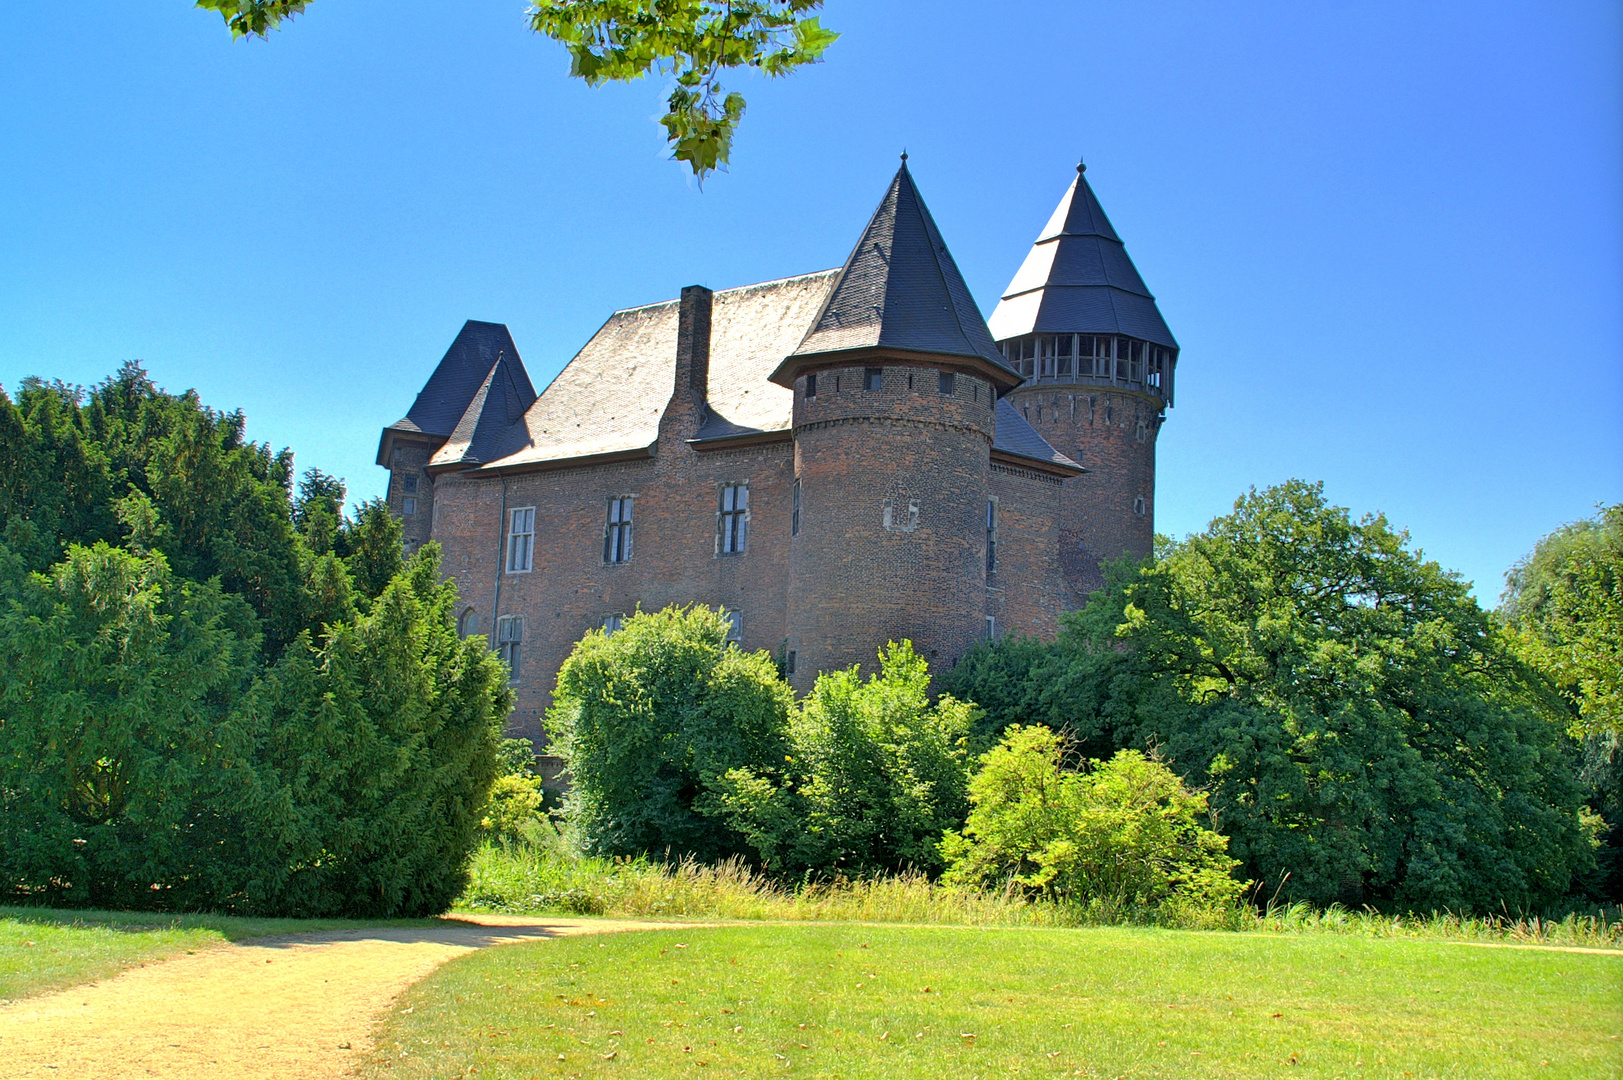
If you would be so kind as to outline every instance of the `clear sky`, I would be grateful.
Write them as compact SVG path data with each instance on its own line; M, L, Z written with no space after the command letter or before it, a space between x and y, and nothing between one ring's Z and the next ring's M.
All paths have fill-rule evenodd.
M32 373L90 385L136 357L160 384L248 414L250 433L348 481L355 499L381 493L385 473L373 464L380 427L400 417L465 318L507 322L538 387L550 379L613 309L671 298L687 283L722 288L840 265L907 148L919 187L987 315L1069 182L1077 156L1182 346L1177 403L1160 437L1157 528L1178 535L1201 528L1249 486L1307 477L1355 512L1381 511L1492 603L1506 568L1548 530L1623 497L1623 12L1615 1L1423 3L829 2L823 23L845 34L820 66L779 82L736 76L750 104L729 172L698 189L662 147L660 81L593 90L568 77L564 51L523 29L522 0L323 0L268 42L232 42L218 17L180 0L150 0L106 14L79 4L10 4L0 32L0 385Z

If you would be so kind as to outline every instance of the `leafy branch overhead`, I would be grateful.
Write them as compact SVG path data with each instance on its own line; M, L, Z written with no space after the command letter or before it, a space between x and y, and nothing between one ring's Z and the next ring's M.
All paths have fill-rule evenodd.
M671 76L676 84L668 99L668 112L661 119L676 160L687 162L699 180L728 163L733 137L747 105L741 93L724 89L719 79L725 69L752 67L772 77L783 76L806 64L816 63L840 35L822 27L814 14L824 0L539 0L526 12L532 29L565 45L571 56L571 73L594 87L608 81L629 82L653 72ZM196 0L196 7L219 11L236 37L264 35L305 9L309 0Z

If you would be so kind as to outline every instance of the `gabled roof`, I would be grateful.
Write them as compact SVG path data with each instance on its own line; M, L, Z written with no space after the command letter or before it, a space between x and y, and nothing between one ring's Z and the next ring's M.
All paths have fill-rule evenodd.
M860 349L881 348L965 359L1013 377L911 177L904 157L904 161L843 268L821 311L800 344L773 376L774 382L787 383L808 358Z
M1177 343L1084 176L1085 165L1078 165L1077 176L1005 292L988 325L998 341L1033 333L1120 333L1177 349Z
M396 430L417 432L440 437L449 437L466 412L474 396L487 380L499 356L508 357L514 388L526 407L535 400L536 395L509 331L504 324L468 320L464 325L424 386L404 419L391 427Z
M503 351L474 395L463 415L446 441L431 458L429 465L478 464L503 457L522 448L526 441L524 429L518 423L535 397L520 363Z
M995 417L995 435L992 449L994 454L1001 454L1026 459L1049 470L1067 475L1077 475L1089 471L1051 446L1006 398L997 402Z
M511 436L520 446L501 459L485 459L485 467L543 466L582 458L649 451L658 438L659 420L674 391L679 300L616 311L532 404ZM792 391L769 382L767 376L798 343L821 308L839 271L831 270L713 293L706 418L694 442L777 433L786 439L792 420Z

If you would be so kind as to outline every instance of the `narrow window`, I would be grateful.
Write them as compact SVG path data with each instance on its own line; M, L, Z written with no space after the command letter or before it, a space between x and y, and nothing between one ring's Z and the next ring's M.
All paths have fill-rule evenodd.
M402 478L402 491L406 494L416 494L418 490L418 477L414 476L406 476Z
M736 554L746 550L748 514L748 485L730 485L721 488L718 513L719 551L723 554Z
M841 376L837 373L835 376L835 392L839 393L841 389Z
M1074 339L1072 335L1062 335L1057 340L1057 368L1059 376L1070 376L1072 372L1072 363L1073 343Z
M800 530L801 512L801 480L797 477L792 484L791 534L797 537Z
M612 613L604 616L601 625L601 629L606 636L610 636L622 629L625 618L624 613Z
M864 368L864 390L869 391L879 391L882 387L882 368Z
M1143 496L1139 496L1134 499L1133 509L1134 515L1143 516L1146 514L1146 503Z
M786 674L792 675L796 673L797 654L795 650L788 650L786 657Z
M956 373L951 371L941 371L939 374L939 393L949 395L955 393L956 377Z
M458 620L457 632L459 638L467 638L478 634L478 617L475 609L470 607L463 612Z
M995 641L996 637L996 630L995 617L989 615L985 617L985 638L989 641Z
M507 564L507 573L522 573L532 570L533 554L535 508L518 508L510 511Z
M806 376L805 387L805 395L807 399L815 399L817 395L817 373L811 373Z
M741 614L736 611L727 610L723 612L724 617L729 624L729 628L726 635L726 641L736 644L741 640L742 626Z
M986 573L989 577L994 574L996 569L997 529L998 523L997 516L998 504L996 498L988 501L986 509Z
M403 516L413 516L416 512L416 505L417 501L415 497L408 496L403 499Z
M631 558L633 498L628 497L609 499L604 544L604 563L625 563Z
M510 683L520 682L521 662L521 652L523 633L523 616L512 615L499 618L497 626L497 643L499 656L507 663L510 673Z

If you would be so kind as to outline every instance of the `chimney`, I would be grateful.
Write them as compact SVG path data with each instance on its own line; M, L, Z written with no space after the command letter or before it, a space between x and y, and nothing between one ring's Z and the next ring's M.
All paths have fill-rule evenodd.
M675 390L679 393L684 389L691 391L697 403L702 404L707 398L712 306L712 291L702 286L695 285L682 288L680 299Z

